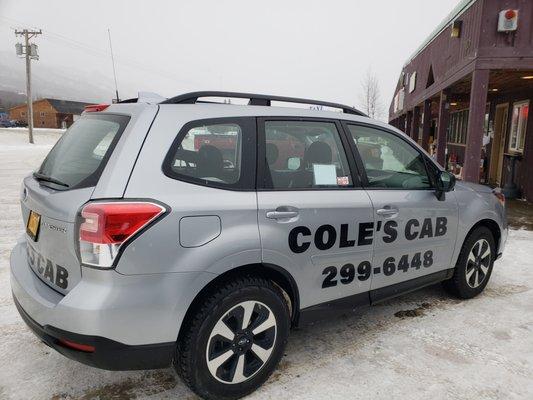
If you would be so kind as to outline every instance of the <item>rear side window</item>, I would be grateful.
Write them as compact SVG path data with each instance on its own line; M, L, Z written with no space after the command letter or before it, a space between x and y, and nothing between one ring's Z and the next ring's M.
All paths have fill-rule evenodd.
M253 189L255 184L253 178L255 174L255 126L253 119L243 118L219 119L193 122L185 125L172 146L164 162L163 170L167 176L174 178L204 185L231 189Z
M43 162L38 172L43 175L50 177L66 184L70 188L75 188L95 186L105 165L111 154L115 145L130 119L128 116L101 114L97 115L85 115L74 123L63 135L52 149Z
M265 137L265 160L264 187L268 189L287 190L353 187L347 160L335 122L284 120L275 120L273 121L265 121L264 127Z

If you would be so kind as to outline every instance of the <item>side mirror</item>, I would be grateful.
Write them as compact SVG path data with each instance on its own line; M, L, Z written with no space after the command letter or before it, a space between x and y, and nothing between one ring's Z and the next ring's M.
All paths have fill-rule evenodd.
M454 175L446 171L438 171L436 178L436 195L439 200L444 200L444 193L451 191L455 188L456 179Z

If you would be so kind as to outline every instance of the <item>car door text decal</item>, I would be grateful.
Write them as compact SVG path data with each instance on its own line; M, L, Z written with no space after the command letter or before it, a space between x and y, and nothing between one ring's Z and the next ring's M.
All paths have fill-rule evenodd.
M364 261L358 264L357 271L352 263L345 264L338 269L336 266L328 266L321 272L324 277L322 284L322 289L337 286L338 283L345 284L349 284L353 282L356 276L359 281L365 281L370 278L371 274L378 275L382 273L386 276L390 276L398 272L408 272L410 268L418 270L422 267L428 268L433 265L433 250L428 250L423 253L419 252L415 253L411 258L409 254L401 255L398 260L394 257L388 257L383 261L382 265L372 268L370 261ZM337 273L341 277L337 281Z
M296 226L289 232L288 239L288 245L292 252L298 254L306 252L313 244L316 249L323 251L331 249L336 245L340 248L347 248L357 246L372 245L374 238L374 233L383 232L382 240L386 245L395 242L399 236L398 222L394 220L389 220L384 222L378 221L376 229L374 229L374 222L364 222L358 223L357 232L358 232L357 239L349 237L349 224L341 224L338 229L332 225L326 224L319 226L313 233L309 227L305 226ZM437 217L435 218L426 218L421 221L414 219L410 219L406 223L402 233L405 238L410 241L417 239L423 239L444 236L447 232L447 217Z

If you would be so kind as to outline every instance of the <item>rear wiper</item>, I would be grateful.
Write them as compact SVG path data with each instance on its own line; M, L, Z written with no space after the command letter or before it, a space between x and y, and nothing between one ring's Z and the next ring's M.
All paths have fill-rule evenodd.
M38 172L34 172L33 175L34 178L40 181L43 181L52 183L65 187L69 187L69 185L61 181L49 176L42 174Z

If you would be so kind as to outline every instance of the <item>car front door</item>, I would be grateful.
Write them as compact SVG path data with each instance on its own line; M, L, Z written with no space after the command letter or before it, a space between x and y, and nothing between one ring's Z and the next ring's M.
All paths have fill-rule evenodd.
M399 134L372 126L353 124L346 124L347 130L353 141L358 166L363 173L363 183L374 206L375 232L371 302L379 301L408 290L443 279L451 266L458 223L458 208L454 192L447 193L439 200L435 194L433 172L437 168L428 161L420 150Z
M373 209L368 195L354 178L355 163L347 158L345 149L350 148L338 121L317 119L306 120L290 118L260 118L258 122L259 143L258 170L258 221L261 241L263 262L284 268L292 275L299 289L300 308L304 309L323 304L340 305L333 300L343 299L343 305L350 304L368 303L371 275Z

